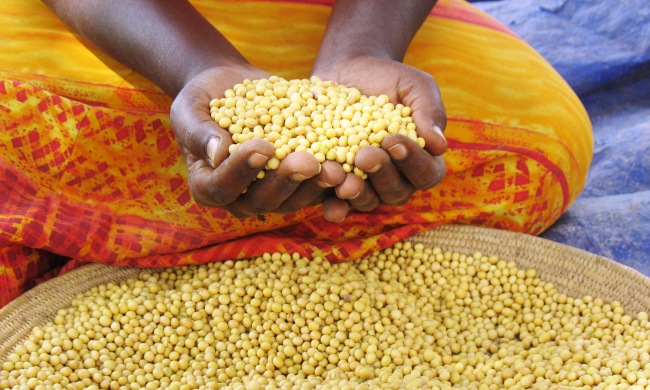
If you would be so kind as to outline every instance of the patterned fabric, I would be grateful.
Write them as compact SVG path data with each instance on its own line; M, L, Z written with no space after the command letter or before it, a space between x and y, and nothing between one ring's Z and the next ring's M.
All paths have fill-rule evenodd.
M150 82L71 33L46 7L36 0L6 0L0 15L0 102L0 307L66 263L64 271L91 261L123 266L162 267L249 257L272 251L295 251L308 256L321 255L332 261L349 261L440 224L454 223L473 224L537 234L546 229L563 213L583 188L592 153L591 127L586 112L573 92L552 68L522 40L492 18L460 0L441 0L413 41L404 62L433 74L441 88L449 119L446 134L450 149L446 154L447 178L433 189L416 193L404 207L380 207L370 213L353 213L340 225L323 220L320 207L311 207L291 215L269 215L264 222L254 218L239 221L222 210L204 208L192 202L186 182L188 176L167 117L171 100ZM325 27L331 1L284 1L197 1L193 2L254 65L286 78L307 78Z

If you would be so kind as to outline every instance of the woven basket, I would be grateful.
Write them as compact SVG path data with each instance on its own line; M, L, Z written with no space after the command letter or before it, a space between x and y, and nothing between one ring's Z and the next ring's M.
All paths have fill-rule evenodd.
M650 279L636 271L606 258L581 250L547 240L523 234L470 226L451 225L436 228L409 239L415 243L422 243L430 247L438 246L445 250L471 254L477 251L487 255L496 255L503 259L515 261L521 269L534 268L542 279L553 282L558 290L572 296L590 295L608 301L619 300L629 314L635 314L639 311L650 311ZM33 328L51 320L59 309L68 306L72 297L95 286L112 282L118 282L137 275L141 269L111 267L99 264L89 264L42 284L29 291L0 310L0 362L5 360L14 347L27 338Z

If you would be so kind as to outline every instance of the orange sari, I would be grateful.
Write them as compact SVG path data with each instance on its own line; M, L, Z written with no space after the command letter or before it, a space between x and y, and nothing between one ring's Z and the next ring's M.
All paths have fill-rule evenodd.
M416 193L404 207L380 207L370 213L353 212L342 224L329 223L322 218L320 207L310 207L291 215L270 215L264 222L254 218L237 220L222 210L204 208L192 202L186 182L187 173L167 115L172 100L151 83L70 32L55 15L37 0L6 0L0 15L0 158L0 308L44 277L92 261L122 266L163 267L249 257L272 251L295 251L308 256L321 255L332 261L350 261L440 224L463 223L537 234L549 227L566 210L584 186L592 154L591 125L582 104L564 80L532 48L497 21L461 0L441 0L415 37L404 61L433 75L440 86L449 119L446 135L450 150L446 153L447 177L433 189ZM197 0L192 3L256 66L286 78L307 78L326 25L332 0L212 1Z

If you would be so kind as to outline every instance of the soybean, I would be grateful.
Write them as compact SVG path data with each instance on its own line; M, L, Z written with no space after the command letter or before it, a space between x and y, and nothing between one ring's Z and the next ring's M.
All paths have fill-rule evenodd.
M262 138L272 143L276 149L275 157L266 164L265 170L277 169L279 162L292 152L303 151L313 154L320 163L330 160L340 162L346 172L351 172L365 179L368 175L354 165L355 154L364 146L379 146L389 134L402 134L417 142L420 147L426 146L424 139L418 136L410 107L391 103L387 95L365 96L357 89L317 78L288 80L274 75L267 79L245 80L225 92L223 98L210 101L211 116L221 127L229 131L234 142L229 149L231 153L242 143L253 138ZM239 113L232 107L243 107Z
M267 253L257 258L159 270L142 270L138 276L118 283L108 283L74 296L69 307L59 310L51 322L38 327L0 365L0 389L272 389L276 388L349 389L442 389L561 388L642 389L650 387L650 325L647 312L627 315L619 301L608 302L592 296L572 297L562 293L552 284L541 279L535 270L518 268L514 262L481 253L461 254L406 241L353 262L333 264L320 257L307 258L297 253Z

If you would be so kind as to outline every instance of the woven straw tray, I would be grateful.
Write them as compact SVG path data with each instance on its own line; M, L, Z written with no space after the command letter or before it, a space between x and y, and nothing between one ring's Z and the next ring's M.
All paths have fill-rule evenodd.
M589 295L608 301L619 300L629 314L633 315L640 311L650 311L650 278L630 268L603 257L578 249L529 235L471 226L449 225L430 230L410 239L413 243L422 243L430 247L438 246L445 250L471 254L477 251L487 255L496 255L503 259L515 261L521 269L534 268L543 280L553 282L559 291L575 297ZM0 310L0 361L4 360L15 347L28 337L34 327L42 325L51 320L59 309L67 306L74 295L99 285L123 280L138 274L141 269L111 267L99 264L88 264L44 283L27 292Z

